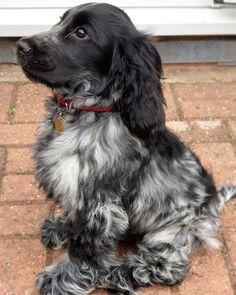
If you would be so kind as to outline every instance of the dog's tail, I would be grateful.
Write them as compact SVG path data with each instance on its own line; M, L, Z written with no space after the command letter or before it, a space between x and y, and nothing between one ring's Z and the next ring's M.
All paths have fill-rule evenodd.
M236 185L226 185L228 186L224 186L218 190L218 195L220 202L220 210L222 210L224 206L225 202L226 202L231 199L231 198L236 197Z

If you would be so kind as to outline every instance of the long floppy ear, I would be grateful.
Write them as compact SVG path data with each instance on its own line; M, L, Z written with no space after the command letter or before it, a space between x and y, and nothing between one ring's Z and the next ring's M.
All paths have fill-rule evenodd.
M116 106L119 111L124 122L131 132L142 139L147 140L159 134L164 130L165 124L165 117L164 108L165 100L163 96L160 80L162 73L161 59L154 46L150 44L146 37L142 35L126 42L117 42L115 46L111 70L110 73L110 83L113 79L113 90L118 91L120 98L116 101Z

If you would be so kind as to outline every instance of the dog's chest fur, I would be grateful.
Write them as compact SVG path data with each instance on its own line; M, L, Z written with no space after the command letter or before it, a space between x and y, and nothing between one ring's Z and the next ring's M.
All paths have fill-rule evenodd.
M82 112L79 114L72 110L64 116L64 132L57 134L53 124L53 120L57 112L57 106L53 101L49 101L47 105L47 113L45 119L40 127L36 145L34 151L34 156L36 172L36 176L40 186L48 195L61 202L65 210L71 211L83 208L85 193L88 197L95 190L95 186L99 181L97 180L111 177L112 173L117 174L113 167L120 167L122 170L125 165L126 159L134 156L136 150L138 154L145 153L139 141L132 137L117 115L109 113L99 114L91 112Z

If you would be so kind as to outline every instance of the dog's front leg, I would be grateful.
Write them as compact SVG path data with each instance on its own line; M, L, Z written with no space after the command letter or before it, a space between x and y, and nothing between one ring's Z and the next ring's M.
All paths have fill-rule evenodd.
M95 264L98 263L98 259L105 255L115 251L117 243L122 237L125 234L128 227L128 218L127 214L121 206L108 201L107 203L97 204L96 207L92 204L88 209L79 211L77 219L73 221L73 225L72 234L69 242L68 251L69 255L73 257L79 257L85 261L87 260L91 262L93 259Z
M41 295L83 295L87 294L97 287L105 287L110 288L109 283L106 283L106 277L111 269L119 263L115 254L117 242L126 231L128 226L128 220L127 215L120 205L109 200L101 204L95 201L96 197L88 206L88 207L78 211L77 215L72 222L72 234L69 238L68 245L68 254L63 261L56 265L49 267L38 276L38 287ZM121 289L129 289L129 286L125 284Z

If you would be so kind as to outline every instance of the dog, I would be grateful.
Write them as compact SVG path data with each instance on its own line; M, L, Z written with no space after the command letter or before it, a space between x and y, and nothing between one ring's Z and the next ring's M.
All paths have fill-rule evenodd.
M127 15L120 9L108 4L89 3L69 9L50 30L30 37L22 37L17 44L17 54L19 63L28 78L33 81L45 84L52 90L53 96L47 100L45 117L39 128L37 142L34 148L34 158L37 182L47 195L62 206L63 212L59 215L45 220L41 229L41 241L47 248L65 248L67 253L63 261L48 267L37 278L37 284L40 295L84 295L97 288L107 288L113 294L134 294L137 288L155 284L172 285L182 281L190 269L189 253L202 246L218 247L218 242L216 236L219 223L219 215L223 208L225 202L236 194L236 186L232 185L217 190L212 177L204 168L196 155L165 127L165 101L161 87L162 69L160 56L154 46L148 41L148 37L137 30ZM136 249L122 256L117 255L117 249L120 241L134 241Z

